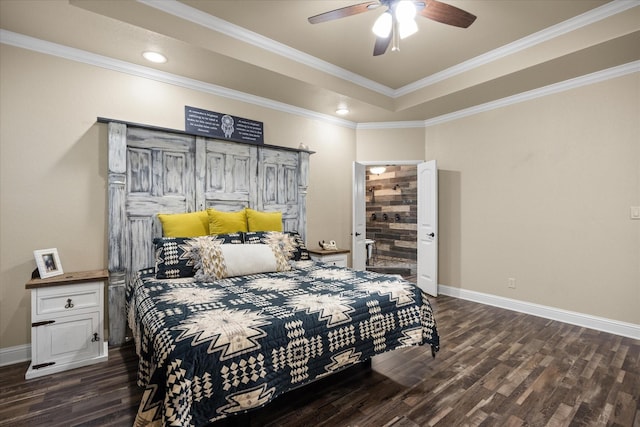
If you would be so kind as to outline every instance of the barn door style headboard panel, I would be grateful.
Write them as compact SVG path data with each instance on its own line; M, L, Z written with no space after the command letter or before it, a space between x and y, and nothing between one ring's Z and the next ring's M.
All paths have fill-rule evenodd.
M219 210L234 211L247 207L264 211L282 211L284 230L298 232L306 238L306 198L309 176L309 161L310 151L265 145L255 145L218 140L189 134L181 131L153 127L108 119L99 118L98 122L108 124L108 258L109 282L108 292L109 310L109 345L124 344L126 332L125 294L127 284L134 278L137 270L155 265L153 238L162 236L162 228L156 214L191 212L211 207Z

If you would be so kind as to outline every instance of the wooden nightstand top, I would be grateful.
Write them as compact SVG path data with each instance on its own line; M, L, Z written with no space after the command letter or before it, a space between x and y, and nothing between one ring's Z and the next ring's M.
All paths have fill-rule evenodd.
M30 279L25 285L25 289L33 289L42 287L46 287L58 285L67 285L77 283L81 283L93 281L103 281L108 279L109 275L107 269L103 269L99 270L95 270L78 272L65 273L61 275L42 279L43 278Z
M309 253L311 253L317 255L322 255L341 254L346 254L350 253L350 250L346 249L326 250L318 248L313 248L315 249L307 249Z

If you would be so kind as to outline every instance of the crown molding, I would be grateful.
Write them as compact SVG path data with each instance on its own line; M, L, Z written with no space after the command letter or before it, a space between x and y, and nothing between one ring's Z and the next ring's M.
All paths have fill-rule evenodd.
M638 0L615 0L587 12L488 52L439 72L396 89L391 88L283 44L174 0L135 0L140 3L194 23L266 50L318 70L394 99L398 98L455 76L461 74L567 33L623 12L639 5Z
M424 127L428 127L503 107L569 90L583 86L592 84L616 78L633 73L640 72L640 60L596 72L564 81L493 101L429 119L423 122Z
M359 130L382 129L397 129L420 128L425 128L425 121L397 121L395 122L366 122L358 123L356 127Z
M279 111L354 129L357 123L316 112L269 99L249 94L243 92L165 72L77 49L5 30L0 28L0 43L38 52L74 61L165 83L255 105Z
M389 129L412 128L422 127L425 128L452 121L466 117L542 97L584 86L597 83L627 75L633 73L640 72L640 60L596 72L525 92L443 115L422 121L409 121L357 123L356 130L369 129Z
M258 47L323 72L358 85L389 97L394 97L394 90L391 88L335 65L249 30L174 0L135 0L140 3L177 17Z
M424 128L503 107L583 86L600 82L640 71L640 61L636 61L518 94L422 121L367 122L357 123L257 96L169 73L88 52L5 30L0 29L0 43L5 44L103 68L178 86L235 100L344 127L361 130L370 129L393 129Z
M547 41L612 16L623 12L640 4L637 0L614 0L609 3L550 27L468 60L449 68L402 87L394 91L394 98L400 97L479 67Z

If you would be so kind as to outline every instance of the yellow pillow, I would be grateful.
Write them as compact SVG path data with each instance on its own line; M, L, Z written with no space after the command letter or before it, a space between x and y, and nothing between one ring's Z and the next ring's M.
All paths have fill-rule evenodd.
M212 208L207 209L209 225L209 234L214 235L241 232L248 232L245 209L239 210L241 211L231 212L219 211Z
M206 210L189 213L173 214L157 214L162 224L163 232L163 236L168 237L193 237L207 235L209 234L209 218Z
M282 218L282 212L263 212L247 208L246 212L249 232L262 231L283 231Z

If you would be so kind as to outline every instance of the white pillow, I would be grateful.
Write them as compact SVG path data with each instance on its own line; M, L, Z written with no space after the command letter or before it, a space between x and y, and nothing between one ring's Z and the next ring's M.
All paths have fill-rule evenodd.
M235 244L223 244L221 247L226 269L226 273L225 277L230 277L254 274L280 271L284 271L290 268L286 259L280 250L274 246L263 244L233 245ZM278 256L278 251L282 258L279 263Z
M194 254L198 258L195 263L195 280L208 282L222 278L270 272L286 271L291 269L287 258L278 245L256 244L222 244L203 240L198 242L200 246Z

